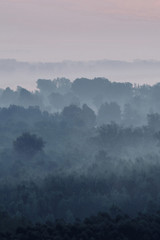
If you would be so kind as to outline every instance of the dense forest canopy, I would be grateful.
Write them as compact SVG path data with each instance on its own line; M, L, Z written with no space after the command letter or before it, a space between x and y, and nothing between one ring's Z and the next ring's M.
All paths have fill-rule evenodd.
M155 214L160 208L160 105L160 83L152 86L146 85L139 86L128 83L116 83L104 78L85 79L85 78L77 79L73 82L65 78L58 78L53 80L38 79L37 84L37 91L31 92L19 86L16 91L9 88L1 89L0 95L0 197L1 212L8 213L11 218L22 218L33 223L43 223L47 221L53 222L57 219L63 219L69 224L73 223L76 218L83 219L99 212L111 211L114 207L134 218L138 212L145 214Z

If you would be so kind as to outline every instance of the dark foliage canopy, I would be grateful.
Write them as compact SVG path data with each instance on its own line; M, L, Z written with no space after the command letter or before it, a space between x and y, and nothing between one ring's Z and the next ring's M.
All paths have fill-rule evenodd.
M44 146L44 142L42 138L38 137L34 134L31 134L27 132L25 133L24 133L16 139L13 143L14 148L16 152L25 154L29 155L33 155L37 153L37 152L42 150Z
M141 213L134 218L128 216L121 213L118 214L113 217L107 213L100 213L96 216L92 216L87 218L83 221L77 219L73 224L69 224L62 220L56 220L53 224L53 222L48 221L44 224L36 223L38 224L34 225L22 219L21 220L17 218L13 219L4 213L0 214L0 223L5 217L5 221L3 221L3 227L6 228L7 224L10 224L8 233L4 229L0 229L0 239L5 240L19 240L23 239L30 240L38 240L42 239L49 240L102 240L110 239L117 240L160 240L160 213L158 212L153 215L146 215Z

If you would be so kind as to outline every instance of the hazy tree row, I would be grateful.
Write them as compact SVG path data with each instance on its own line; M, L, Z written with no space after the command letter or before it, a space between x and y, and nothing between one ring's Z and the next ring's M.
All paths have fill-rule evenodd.
M95 112L96 116L96 124L99 125L109 123L112 121L127 126L141 126L147 123L147 114L160 113L159 106L160 94L160 87L159 83L152 86L146 85L133 85L130 83L111 82L107 79L103 78L96 78L92 79L83 78L77 79L72 82L66 78L58 78L53 80L39 79L37 82L37 91L31 92L21 87L17 87L16 91L9 88L1 89L0 94L0 107L8 107L12 104L25 107L34 106L39 106L42 111L47 111L51 113L60 112L66 107L70 105L75 105L81 108L85 104Z

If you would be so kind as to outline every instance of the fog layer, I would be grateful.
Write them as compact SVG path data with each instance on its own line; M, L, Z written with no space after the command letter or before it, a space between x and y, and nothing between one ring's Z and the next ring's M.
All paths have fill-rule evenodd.
M132 62L118 61L107 60L91 61L85 62L81 61L77 62L69 61L58 62L54 63L50 62L29 63L30 62L19 62L13 59L0 59L0 87L5 88L9 86L15 89L17 85L19 85L30 90L34 90L36 87L35 80L39 78L44 78L51 79L59 77L64 77L69 78L73 81L77 78L82 77L93 78L97 76L102 76L108 78L112 81L120 82L131 82L132 84L136 83L141 85L147 83L152 85L160 81L160 61L150 61L136 60Z

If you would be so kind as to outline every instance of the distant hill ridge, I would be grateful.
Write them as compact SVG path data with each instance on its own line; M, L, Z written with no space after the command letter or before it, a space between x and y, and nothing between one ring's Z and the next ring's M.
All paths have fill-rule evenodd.
M53 79L59 77L64 77L68 78L72 81L77 78L86 77L86 78L103 77L107 78L111 81L122 82L129 82L139 84L148 84L152 85L160 81L160 61L148 60L135 60L130 62L125 61L111 60L85 61L76 61L48 62L26 62L18 61L14 59L0 59L0 88L4 88L8 86L15 89L19 85L25 88L32 90L36 88L35 84L36 80L40 78L49 79Z

